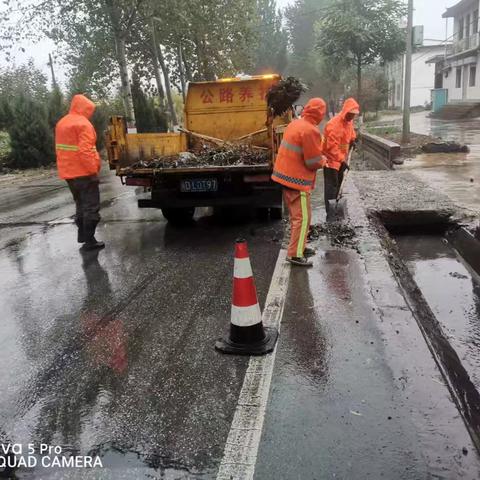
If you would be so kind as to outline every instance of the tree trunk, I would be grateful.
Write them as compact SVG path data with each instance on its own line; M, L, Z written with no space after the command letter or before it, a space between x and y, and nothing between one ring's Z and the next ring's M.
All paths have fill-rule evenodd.
M206 50L204 40L196 36L195 47L197 57L199 76L200 74L200 80L204 81L208 81L215 80L215 77L212 71L211 71L208 59L206 55Z
M361 61L362 59L360 55L357 58L357 100L360 105L361 105L363 111L362 96L362 63Z
M203 66L204 76L207 81L214 81L215 79L215 75L213 71L211 69L209 60L206 53L206 44L205 39L202 39L201 42L202 65Z
M126 54L125 36L122 31L121 28L120 14L113 0L106 0L105 4L107 8L114 37L115 44L116 56L119 65L121 85L121 92L126 118L135 125L135 116L133 107L131 87L128 72L128 68Z
M115 40L116 46L116 54L120 69L121 89L123 102L127 121L131 121L135 126L135 114L134 114L132 97L131 86L129 78L127 61L126 56L125 39L121 36L116 36Z
M160 103L160 108L163 109L165 100L165 93L162 85L160 67L158 59L158 47L156 37L154 19L152 17L151 24L151 38L153 50L152 52L152 56L154 67L154 71L157 87L158 95Z
M158 59L163 73L166 95L169 107L170 114L173 125L177 125L178 123L173 100L170 83L169 75L169 71L164 59L161 44L158 47Z
M178 48L178 62L180 75L181 87L183 101L185 104L186 94L186 89L185 72L183 60L182 49L181 43L179 43Z
M185 70L186 78L187 81L189 82L193 81L193 77L191 67L189 63L186 59L185 56L182 51L183 62Z
M156 84L157 85L158 97L160 102L160 106L164 106L165 98L165 93L163 87L163 85L161 79L161 72L160 67L158 62L158 58L154 55L153 57L154 69Z

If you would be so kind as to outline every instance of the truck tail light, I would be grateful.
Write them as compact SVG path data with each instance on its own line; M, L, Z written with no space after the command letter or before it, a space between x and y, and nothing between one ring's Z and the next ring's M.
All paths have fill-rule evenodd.
M127 177L126 180L126 185L132 186L136 186L151 187L152 185L152 179L150 178L136 177Z
M244 175L244 182L247 183L268 183L270 180L270 175L266 174L259 174L255 175Z

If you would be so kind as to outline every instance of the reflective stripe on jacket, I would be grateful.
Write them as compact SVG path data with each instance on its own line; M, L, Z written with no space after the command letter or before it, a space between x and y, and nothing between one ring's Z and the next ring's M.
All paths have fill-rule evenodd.
M324 131L325 141L325 154L327 158L327 167L332 168L338 171L341 167L341 164L346 161L348 154L351 142L356 139L353 121L346 121L346 115L351 112L359 110L359 105L353 98L349 98L345 102L341 112L329 121L326 126Z
M325 162L323 155L323 140L317 125L322 120L326 110L325 102L321 99L312 99L306 105L301 119L297 119L290 123L285 131L283 140L280 146L275 162L272 180L289 188L302 191L311 191L314 187L316 175L316 171L324 166Z
M96 133L94 128L89 120L93 114L95 109L95 104L83 95L75 95L72 100L69 113L60 120L56 125L55 134L57 165L59 177L63 179L71 179L86 176L96 175L99 171L101 166L99 154L96 149Z

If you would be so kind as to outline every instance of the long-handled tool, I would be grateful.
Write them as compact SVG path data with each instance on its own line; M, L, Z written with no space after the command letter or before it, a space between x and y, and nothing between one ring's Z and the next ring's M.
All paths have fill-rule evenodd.
M329 200L328 205L327 222L343 221L346 217L347 209L347 202L345 198L343 198L343 192L346 181L348 175L350 163L353 152L353 148L350 148L348 156L346 162L347 168L344 170L343 177L336 199Z

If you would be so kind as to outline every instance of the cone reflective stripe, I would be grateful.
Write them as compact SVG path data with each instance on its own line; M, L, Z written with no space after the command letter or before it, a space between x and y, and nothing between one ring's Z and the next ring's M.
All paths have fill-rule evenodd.
M230 330L229 337L216 342L216 348L224 353L250 355L259 355L267 353L273 350L278 336L278 330L264 328L257 296L255 284L249 258L247 245L245 240L237 240L235 248L235 254L233 288Z

